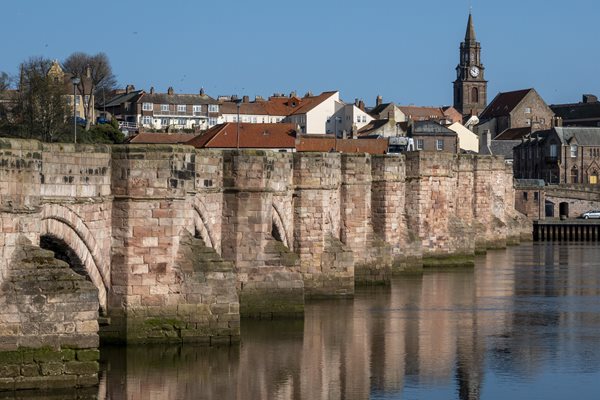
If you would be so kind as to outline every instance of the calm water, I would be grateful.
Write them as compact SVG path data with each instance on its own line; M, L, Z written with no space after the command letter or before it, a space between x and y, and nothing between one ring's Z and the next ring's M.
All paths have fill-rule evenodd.
M242 324L242 344L238 347L206 348L193 346L167 347L110 348L103 350L103 375L99 399L286 399L600 399L600 247L589 245L556 246L528 244L502 251L494 251L477 259L475 270L432 272L395 279L389 288L359 289L353 301L330 301L307 304L305 321L251 322Z

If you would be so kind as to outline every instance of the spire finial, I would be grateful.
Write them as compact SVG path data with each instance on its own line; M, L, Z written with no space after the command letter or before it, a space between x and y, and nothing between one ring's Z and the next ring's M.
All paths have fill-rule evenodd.
M476 40L475 30L474 28L472 15L473 14L469 13L468 22L465 37L465 42L475 42Z

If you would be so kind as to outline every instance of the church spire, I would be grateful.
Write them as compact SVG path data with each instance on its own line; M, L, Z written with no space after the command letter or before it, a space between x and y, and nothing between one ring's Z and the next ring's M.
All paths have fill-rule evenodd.
M465 37L465 42L468 43L472 43L476 41L475 30L474 28L472 15L470 12L469 15L467 27Z

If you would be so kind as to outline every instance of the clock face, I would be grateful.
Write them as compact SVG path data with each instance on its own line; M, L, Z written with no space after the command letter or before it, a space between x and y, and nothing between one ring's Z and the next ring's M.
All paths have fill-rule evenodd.
M476 66L472 66L469 71L471 76L474 78L478 77L480 72L479 68Z

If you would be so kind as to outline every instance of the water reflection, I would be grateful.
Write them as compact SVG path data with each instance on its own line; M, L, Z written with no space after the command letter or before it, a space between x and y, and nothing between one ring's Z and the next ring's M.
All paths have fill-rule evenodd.
M103 349L102 356L104 372L99 399L282 399L476 399L561 399L577 393L577 398L593 398L600 389L600 315L600 249L589 245L550 246L530 244L502 251L494 251L478 259L474 270L432 272L395 279L391 288L360 289L354 300L325 301L307 304L305 321L245 321L242 326L242 344L238 347L136 347Z

